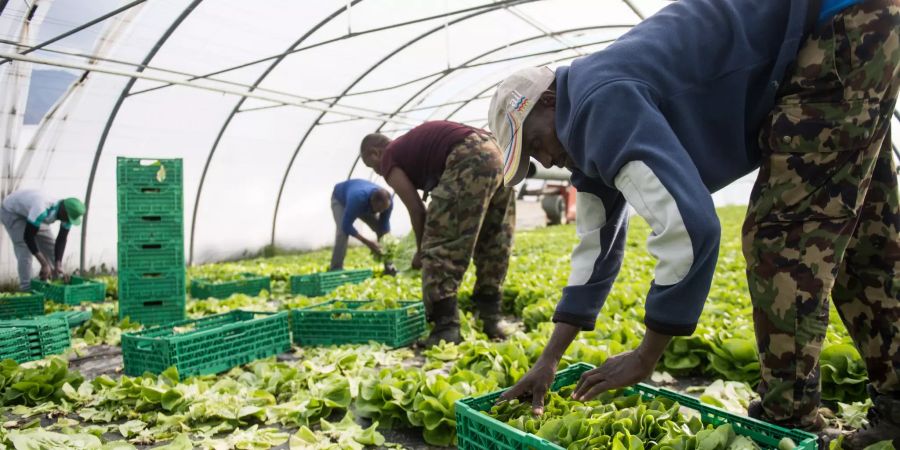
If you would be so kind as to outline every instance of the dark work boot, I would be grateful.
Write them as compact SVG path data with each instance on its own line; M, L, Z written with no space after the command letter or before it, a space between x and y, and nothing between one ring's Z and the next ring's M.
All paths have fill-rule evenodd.
M810 426L799 426L798 424L784 421L777 421L769 419L766 415L760 400L754 399L748 405L748 411L747 415L752 418L770 423L784 428L793 429L798 429L812 433L818 436L817 444L820 449L827 449L830 442L838 438L841 433L841 430L829 424L822 414L818 412L816 423Z
M448 342L457 344L461 342L459 314L457 307L457 301L456 297L451 297L431 303L427 317L434 325L429 336L421 345L425 348L429 348L439 344L442 340Z
M843 448L849 450L863 449L868 446L884 441L892 441L894 448L900 449L900 396L880 395L870 387L869 391L873 401L873 405L868 412L868 417L869 424L845 438L843 442Z
M478 310L480 319L482 320L484 333L492 340L502 340L507 337L505 332L500 328L499 324L502 318L501 313L501 293L494 294L473 294L472 299Z

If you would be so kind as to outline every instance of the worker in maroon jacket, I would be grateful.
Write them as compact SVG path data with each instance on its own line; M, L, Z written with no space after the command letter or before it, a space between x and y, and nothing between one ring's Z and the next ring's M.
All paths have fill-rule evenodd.
M458 287L473 255L477 278L472 297L484 326L484 331L492 340L506 337L500 327L501 289L508 267L515 222L515 197L512 188L503 186L503 161L501 152L492 137L482 130L449 121L432 121L420 125L394 141L381 134L368 134L361 143L361 156L364 163L383 177L408 208L418 250L413 260L413 267L422 269L423 297L428 319L434 326L424 346L429 347L444 341L457 343L461 341L457 299ZM431 200L427 207L422 200L430 194ZM421 199L416 190L422 190L425 194Z

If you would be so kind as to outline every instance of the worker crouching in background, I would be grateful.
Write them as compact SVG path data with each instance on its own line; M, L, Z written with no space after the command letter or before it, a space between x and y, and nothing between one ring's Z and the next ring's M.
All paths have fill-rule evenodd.
M62 261L69 231L72 225L80 225L81 219L85 212L85 205L78 198L69 198L62 200L50 199L38 190L19 190L10 194L4 199L0 208L0 218L12 241L17 263L20 289L27 292L30 288L30 282L33 275L32 268L32 257L37 258L41 266L39 276L42 280L63 276ZM48 226L57 221L61 222L57 238L53 237Z
M349 237L353 236L364 244L376 255L382 255L383 251L377 242L373 242L360 234L353 224L357 219L361 219L376 233L378 241L390 231L390 218L393 206L391 195L388 191L369 181L357 179L350 179L335 186L332 194L331 205L336 227L336 234L330 270L342 270L347 248ZM384 273L388 275L396 275L396 269L391 261L384 261Z

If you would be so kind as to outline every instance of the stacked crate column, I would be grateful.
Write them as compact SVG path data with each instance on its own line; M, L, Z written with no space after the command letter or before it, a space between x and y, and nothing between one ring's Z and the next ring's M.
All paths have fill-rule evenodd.
M119 312L120 318L129 317L134 321L147 325L151 325L183 320L185 312L185 281L183 195L183 168L181 159L118 158L117 163L118 225Z

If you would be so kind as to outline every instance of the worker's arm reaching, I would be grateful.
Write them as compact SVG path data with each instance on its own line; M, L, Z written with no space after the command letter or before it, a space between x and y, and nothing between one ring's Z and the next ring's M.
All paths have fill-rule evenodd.
M348 197L341 223L341 228L344 233L357 239L365 245L374 253L381 254L381 249L377 243L362 236L353 225L356 219L360 216L367 206L368 202L368 196L359 194Z
M55 255L54 269L53 276L66 278L66 282L68 280L62 270L62 261L66 246L69 232L69 228L61 224L55 243L54 251Z
M24 240L29 250L38 260L41 266L39 277L43 280L47 279L54 273L54 267L46 256L42 253L37 245L36 238L39 229L40 228L31 223L27 223L24 232Z
M382 237L390 232L390 217L392 213L393 206L393 202L391 202L386 210L380 213L378 223L378 228L377 232L378 240L380 241Z
M413 268L421 268L421 258L420 254L422 238L424 231L426 212L425 206L412 183L402 169L394 167L386 177L386 181L394 190L408 210L417 245L417 251L412 263Z

